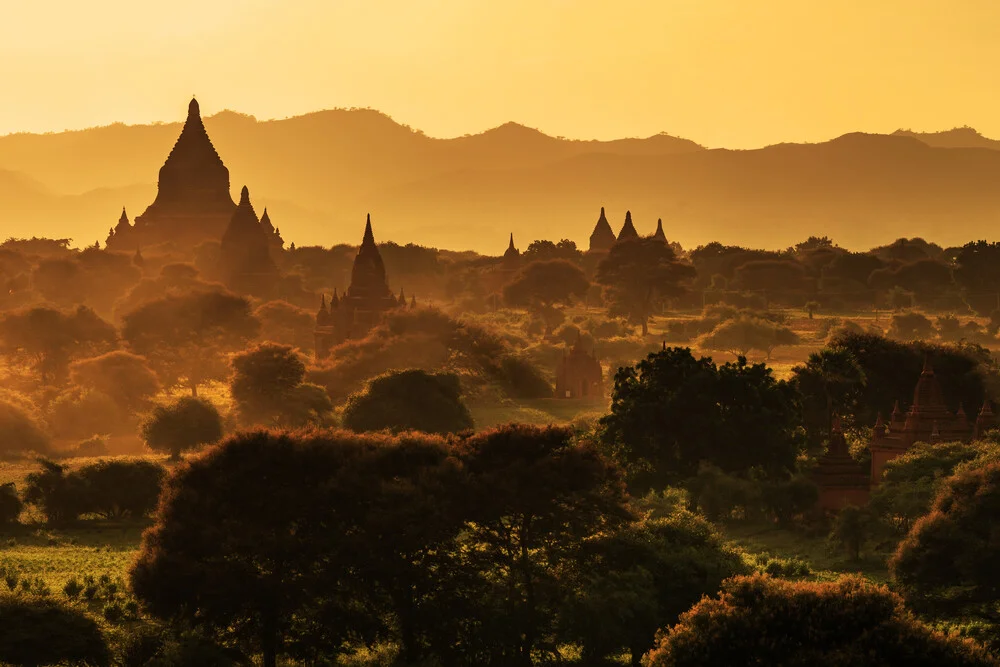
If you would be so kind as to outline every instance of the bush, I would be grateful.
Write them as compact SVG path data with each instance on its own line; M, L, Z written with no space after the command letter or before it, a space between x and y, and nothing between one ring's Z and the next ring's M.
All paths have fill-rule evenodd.
M70 523L78 519L80 515L86 512L86 490L79 476L67 475L67 467L46 459L38 459L42 470L30 473L26 477L26 484L24 492L24 499L26 503L36 506L45 517L48 523L56 525Z
M0 400L0 457L17 457L31 452L43 454L49 451L50 441L48 436L30 414L24 409L14 403Z
M852 560L856 561L860 559L862 549L872 534L872 524L871 517L867 510L848 505L842 508L835 519L827 540L835 547L846 550Z
M23 508L23 505L17 493L14 483L7 483L0 486L0 527L16 523Z
M881 667L885 665L906 665L914 667L961 666L996 666L998 662L977 645L936 632L908 614L898 596L857 576L826 583L791 582L759 575L729 579L717 598L704 598L681 617L679 623L661 633L658 646L646 658L648 667L691 667L707 665L839 665L857 667Z
M716 521L726 521L736 518L748 518L760 503L760 490L753 482L724 472L713 466L705 464L699 468L697 476L689 481L688 490L692 501L709 520Z
M934 326L930 319L921 313L912 312L896 314L892 318L888 334L892 338L900 340L926 340L934 337Z
M138 519L151 513L156 506L159 494L160 486L166 472L163 466L157 463L142 459L119 459L101 461L83 467L70 475L78 475L86 489L86 513L95 513L107 518L129 517Z
M183 397L174 403L166 406L158 406L149 418L142 426L142 434L147 446L156 451L169 452L173 460L179 459L181 452L206 444L217 442L223 435L222 419L217 409L206 400L190 397Z
M110 398L123 414L133 414L149 407L150 401L160 390L160 384L155 374L149 367L143 357L127 352L118 350L93 358L76 361L70 365L70 378L72 383L82 388L98 392Z
M93 436L80 442L65 454L65 458L80 457L96 457L105 456L109 453L106 438L102 436Z
M68 663L89 665L100 667L110 665L111 656L106 641L97 624L82 611L61 605L51 600L29 597L0 595L0 662L18 666L30 667Z
M388 430L394 432L412 430L442 434L461 432L473 428L472 416L461 399L461 387L457 376L450 374L430 374L423 370L395 371L373 379L363 393L352 395L343 411L343 425L356 432Z
M790 525L795 517L804 514L814 507L818 499L818 489L815 483L803 475L796 475L787 480L765 483L761 489L764 508L776 519L779 525L786 526Z

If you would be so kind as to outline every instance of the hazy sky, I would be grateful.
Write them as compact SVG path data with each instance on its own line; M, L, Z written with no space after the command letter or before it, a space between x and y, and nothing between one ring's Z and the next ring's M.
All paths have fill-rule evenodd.
M61 130L120 121L131 123L182 119L190 94L197 94L205 114L228 108L266 118L284 117L330 107L370 106L437 137L477 132L510 120L575 139L644 136L664 131L712 146L750 147L783 141L823 140L848 131L937 130L968 124L991 136L1000 137L1000 3L996 0L215 0L140 2L134 0L4 0L0 20L0 132Z

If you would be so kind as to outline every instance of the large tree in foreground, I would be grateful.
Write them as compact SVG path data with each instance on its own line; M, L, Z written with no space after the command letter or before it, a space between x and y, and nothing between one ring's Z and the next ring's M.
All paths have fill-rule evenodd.
M221 638L236 641L246 652L262 654L264 667L275 667L278 654L320 652L333 657L340 651L351 626L346 623L346 609L352 605L350 575L343 560L358 519L348 510L357 505L352 495L365 482L350 461L366 455L363 442L343 441L334 449L324 442L257 431L236 435L205 455L181 465L164 485L156 524L144 534L140 553L130 573L133 590L148 612L157 617L193 624ZM349 478L338 473L345 467L355 473Z
M648 322L656 307L667 299L680 296L685 292L684 286L695 278L696 272L693 266L680 262L670 246L654 239L638 239L616 244L597 267L597 282L604 286L611 313L627 316L630 322L641 326L643 335L648 334Z
M901 599L884 587L874 585L859 577L846 577L835 582L819 583L793 582L757 575L729 580L717 598L705 598L680 617L680 622L661 634L658 646L645 657L649 667L702 667L706 665L781 665L788 666L883 667L887 665L906 665L910 667L990 667L1000 664L981 647L967 640L948 637L919 622L905 610Z

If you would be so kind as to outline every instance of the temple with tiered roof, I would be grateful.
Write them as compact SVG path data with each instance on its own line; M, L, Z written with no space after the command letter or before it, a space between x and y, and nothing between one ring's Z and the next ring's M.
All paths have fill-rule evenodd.
M576 399L583 398L600 398L604 396L603 385L603 370L595 351L585 351L582 338L579 333L576 341L571 349L565 351L556 371L556 384L555 391L556 398Z
M326 358L334 346L349 339L363 338L374 326L380 323L385 312L407 305L402 289L398 298L394 296L388 285L384 264L374 238L369 214L367 220L363 240L353 263L350 286L342 298L335 292L327 305L326 297L322 298L321 305L316 317L315 338L315 355L317 359Z
M221 239L220 248L220 257L222 273L227 286L238 294L246 294L262 297L270 296L274 289L278 271L271 254L271 236L258 219L250 199L249 189L245 185L241 192L241 198Z
M159 173L157 196L141 215L137 216L128 233L119 235L117 227L107 241L109 249L134 251L136 245L149 246L166 243L189 249L206 240L218 241L226 229L237 206L231 197L229 171L214 147L204 126L197 101L193 98L189 104L187 117L181 132Z
M914 392L913 402L905 413L897 400L887 423L879 412L869 445L871 463L867 471L849 455L837 418L834 422L827 453L819 460L812 476L819 489L819 507L829 510L836 510L848 504L860 506L867 502L871 489L878 485L888 462L905 453L917 442L968 442L980 437L987 431L998 426L989 401L985 401L974 423L970 423L961 403L953 413L947 406L943 392L929 359L926 359Z

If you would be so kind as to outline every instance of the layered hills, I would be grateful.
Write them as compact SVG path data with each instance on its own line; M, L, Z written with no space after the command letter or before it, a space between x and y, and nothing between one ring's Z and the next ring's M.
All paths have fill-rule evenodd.
M754 150L705 149L694 142L666 135L611 141L582 141L553 137L511 122L480 134L448 139L431 138L370 109L324 111L282 120L262 121L229 111L205 119L209 135L230 170L233 192L248 184L258 209L266 206L285 239L300 244L358 243L365 214L371 211L379 239L500 254L511 231L522 248L534 238L569 238L584 246L602 205L617 230L629 208L640 233L651 233L661 217L669 238L689 247L713 240L766 247L784 247L811 235L827 234L846 247L865 248L905 236L924 236L945 245L993 237L1000 210L1000 144L966 128L930 134L899 131L891 135L850 134L819 144L781 144ZM7 236L71 237L78 246L102 240L125 204L131 216L141 213L155 196L157 173L181 129L180 122L137 126L118 125L48 134L17 134L0 137L0 220Z

